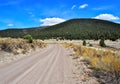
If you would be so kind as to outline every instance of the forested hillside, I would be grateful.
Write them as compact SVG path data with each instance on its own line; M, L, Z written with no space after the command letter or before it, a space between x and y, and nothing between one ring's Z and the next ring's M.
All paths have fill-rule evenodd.
M27 34L31 34L34 38L39 39L40 39L58 38L59 37L61 39L97 39L95 40L102 38L108 39L115 40L119 38L120 38L120 24L114 23L109 21L93 19L72 19L67 21L56 25L43 28L38 28L40 27L35 28L25 29L12 29L4 30L0 31L0 36L5 37L22 37Z

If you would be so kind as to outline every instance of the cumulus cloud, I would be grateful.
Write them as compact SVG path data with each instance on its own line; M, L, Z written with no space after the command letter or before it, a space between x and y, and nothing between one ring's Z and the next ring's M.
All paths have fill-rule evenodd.
M79 8L82 9L86 8L88 5L89 4L82 4L84 5L80 5Z
M97 19L110 20L116 20L120 19L118 16L115 16L111 14L106 14L108 13L104 14L101 14L93 18Z
M50 18L40 19L40 21L42 24L42 26L49 26L57 24L65 21L65 19L53 17L54 18Z
M15 24L10 24L12 23L6 25L9 27L15 26L13 25Z
M73 10L76 6L77 5L74 5L70 8Z

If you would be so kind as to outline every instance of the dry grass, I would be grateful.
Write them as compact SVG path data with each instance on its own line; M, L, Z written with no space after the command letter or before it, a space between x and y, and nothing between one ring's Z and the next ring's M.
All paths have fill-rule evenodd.
M35 50L37 47L42 48L46 46L46 44L44 44L44 43L40 41L36 41L36 40L32 43L30 43L26 40L22 39L18 39L8 38L0 38L0 50L3 50L7 52L11 52L15 54L23 53L24 55L27 51L28 52L31 50Z
M88 61L92 66L94 70L94 71L93 75L98 78L99 78L99 81L104 84L120 84L120 56L112 51L108 49L107 50L102 48L103 49L94 48L83 46L72 44L65 43L64 45L69 48L73 48L74 52L75 52L75 56L81 57L85 59L84 60Z
M81 56L85 58L90 62L93 67L108 71L112 71L112 72L116 71L120 71L120 57L116 54L113 52L109 50L99 50L92 48L84 46L83 46L72 44L65 43L64 45L69 48L73 48L73 50L74 50L76 55L79 56Z

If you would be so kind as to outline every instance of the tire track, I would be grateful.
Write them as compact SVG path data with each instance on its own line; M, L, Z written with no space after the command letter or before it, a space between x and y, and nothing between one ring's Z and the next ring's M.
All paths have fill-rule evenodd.
M14 63L14 62L10 64L12 65L7 66L6 64L6 67L2 68L0 66L0 74L1 72L0 79L0 84L10 84L10 81L15 79L16 78L25 71L30 68L38 61L39 61L40 57L42 59L45 57L42 57L43 55L48 56L46 55L51 53L47 51L54 51L52 49L53 47L49 48L48 49L48 50L43 51L40 53L38 53L33 56L28 56L26 60L26 63L24 59L20 60L19 61ZM22 63L24 64L19 64ZM17 73L14 73L15 72Z
M71 77L72 73L72 66L71 68L72 63L71 62L68 58L69 58L66 53L66 49L64 47L60 46L57 44L49 44L49 47L46 48L39 52L34 53L29 56L23 58L19 60L13 62L9 64L7 64L0 66L0 84L75 84L75 83Z
M36 84L43 84L44 82L48 82L48 80L52 71L55 66L55 64L57 60L59 53L60 55L60 50L58 46L56 53L54 54L53 55L51 59L50 64L51 66L48 65L46 68L46 69L41 76L41 77L37 82Z

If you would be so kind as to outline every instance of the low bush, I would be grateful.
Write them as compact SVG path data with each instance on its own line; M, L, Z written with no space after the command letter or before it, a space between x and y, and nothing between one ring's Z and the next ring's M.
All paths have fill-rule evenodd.
M91 44L88 45L91 47L93 47L93 45Z
M33 37L30 35L28 34L23 37L23 38L28 40L29 43L33 43Z

